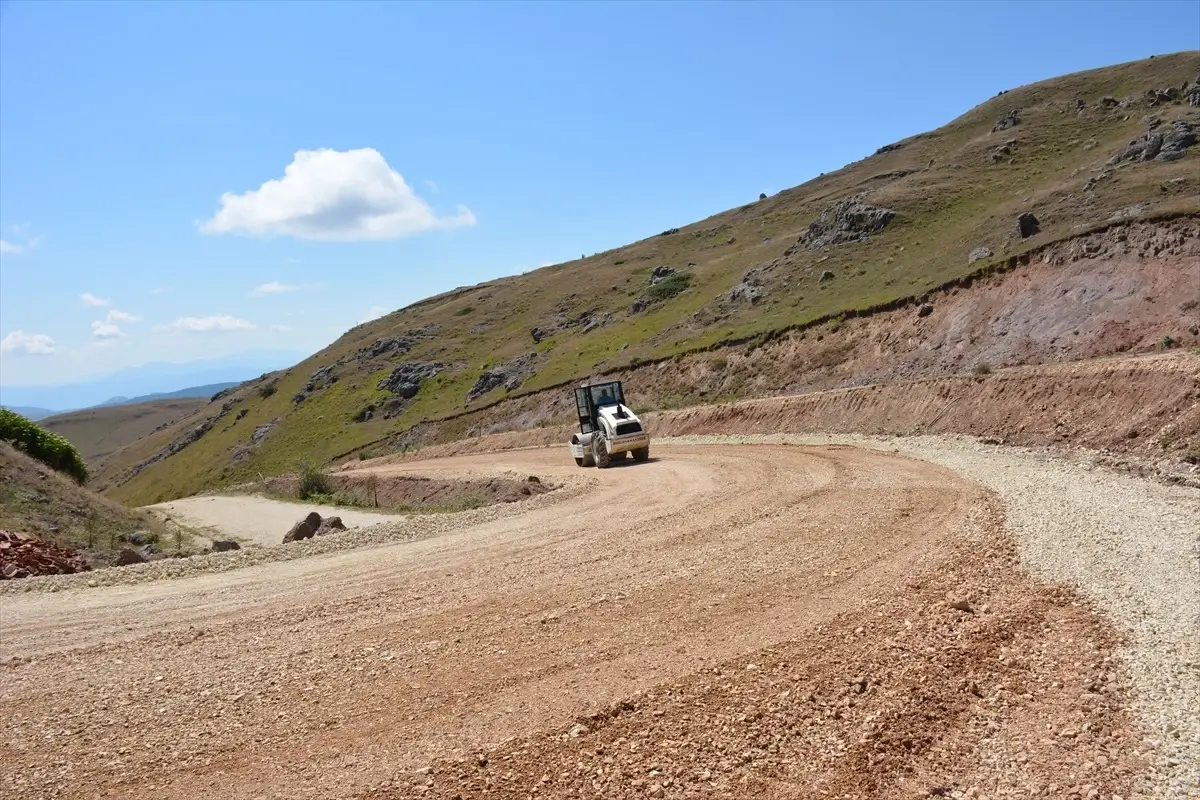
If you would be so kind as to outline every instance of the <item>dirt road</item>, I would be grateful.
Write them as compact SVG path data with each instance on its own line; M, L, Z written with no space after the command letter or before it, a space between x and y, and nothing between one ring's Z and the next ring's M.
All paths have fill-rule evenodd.
M1021 569L996 496L941 466L850 446L656 446L652 462L588 473L595 486L521 513L508 513L412 541L169 581L3 597L1 793L6 797L241 798L474 797L807 797L906 798L918 796L1129 797L1139 769L1123 674L1112 657L1119 639L1071 589L1033 584ZM551 477L578 477L558 447L390 466L387 471L491 471L497 463Z
M229 537L241 542L264 546L279 544L287 531L308 512L315 511L323 517L334 515L339 516L348 528L357 528L397 520L396 516L328 506L293 503L252 496L198 496L153 505L148 508L216 538Z

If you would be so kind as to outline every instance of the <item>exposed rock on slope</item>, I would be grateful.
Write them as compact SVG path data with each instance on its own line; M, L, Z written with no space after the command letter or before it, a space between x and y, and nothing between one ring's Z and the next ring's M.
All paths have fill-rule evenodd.
M896 215L894 211L863 202L866 193L841 200L821 213L818 219L812 222L798 240L798 244L808 249L815 249L864 240L890 223Z

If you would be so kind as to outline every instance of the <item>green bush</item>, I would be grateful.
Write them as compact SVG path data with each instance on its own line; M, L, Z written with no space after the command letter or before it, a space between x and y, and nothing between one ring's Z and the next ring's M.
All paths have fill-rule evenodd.
M270 397L276 393L277 389L276 382L273 380L259 386L258 391L259 396L265 399Z
M467 306L454 312L454 316L465 316L471 314L475 310L474 307Z
M81 484L86 482L88 476L86 464L76 448L65 438L44 429L24 416L5 409L0 409L0 440L8 441L15 447L56 470L65 473Z
M318 468L309 461L304 461L299 465L298 495L300 499L307 500L316 496L327 496L333 494L333 486L329 474Z
M653 301L664 301L674 297L687 289L691 281L691 273L677 273L655 284L651 285L647 291L647 296Z

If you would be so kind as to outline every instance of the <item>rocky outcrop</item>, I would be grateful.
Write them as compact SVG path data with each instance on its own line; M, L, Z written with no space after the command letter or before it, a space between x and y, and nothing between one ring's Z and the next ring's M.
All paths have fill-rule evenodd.
M66 548L58 547L27 533L0 530L0 579L6 580L43 575L70 574L92 570L81 552Z
M652 285L662 282L673 275L677 274L677 270L669 266L661 265L653 269L648 283Z
M865 193L851 197L844 198L822 212L818 218L812 222L787 254L795 252L794 247L802 247L810 250L852 242L863 241L889 224L895 217L895 211L862 202Z
M973 264L978 261L990 258L993 254L992 250L984 246L980 246L973 249L970 253L968 259L968 264Z
M1021 122L1019 113L1021 109L1013 109L1000 117L991 132L997 132L1018 126Z
M212 540L212 552L221 552L236 551L241 549L240 544L234 540Z
M398 395L405 400L414 397L419 391L423 382L434 377L444 369L445 365L440 362L403 362L396 365L388 377L379 382L377 388Z
M283 543L287 543L312 538L320 528L322 523L322 518L318 512L310 512L304 519L297 522L285 535L283 539Z
M1017 227L1018 235L1022 238L1027 238L1039 232L1040 230L1039 222L1036 216L1030 212L1025 212L1020 215L1017 220Z
M467 392L466 399L468 403L502 386L511 392L516 390L533 373L537 355L536 353L529 353L506 362L495 365L483 371L471 389Z
M760 268L752 268L743 275L741 282L728 291L728 301L738 303L744 302L755 306L767 293Z
M1192 124L1179 119L1167 126L1157 122L1153 123L1145 135L1130 142L1123 151L1109 159L1107 163L1113 165L1125 162L1172 161L1183 158L1189 148L1197 143L1197 130Z

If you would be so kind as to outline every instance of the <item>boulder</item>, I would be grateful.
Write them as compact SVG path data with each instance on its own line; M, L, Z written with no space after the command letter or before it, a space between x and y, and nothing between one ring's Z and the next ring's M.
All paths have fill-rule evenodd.
M114 561L114 566L124 566L143 563L146 563L147 559L143 554L132 548L124 547L118 553Z
M824 270L821 274L819 278L819 282L823 282L834 279L834 273L829 270Z
M212 548L213 552L223 552L240 550L241 548L240 544L236 541L232 540L212 540Z
M678 273L674 268L664 265L660 265L652 271L649 281L652 286Z
M969 264L973 264L981 260L989 258L993 255L993 252L988 248L983 245L972 250L969 255Z
M1113 165L1125 162L1172 161L1185 157L1187 150L1197 143L1197 130L1192 124L1178 119L1167 128L1156 122L1152 123L1146 134L1139 138L1131 141L1122 152L1111 157L1107 163Z
M918 317L924 317L928 316L933 313L934 308L932 304L928 303L924 303L919 306L918 311Z
M316 534L322 523L322 518L318 512L310 512L306 517L295 524L285 535L282 542L286 543L311 538Z
M1039 222L1036 216L1030 212L1025 212L1018 217L1017 224L1018 232L1021 238L1027 238L1039 232L1040 231Z
M332 516L324 518L315 533L316 536L322 536L347 530L347 528L343 523L339 516Z

